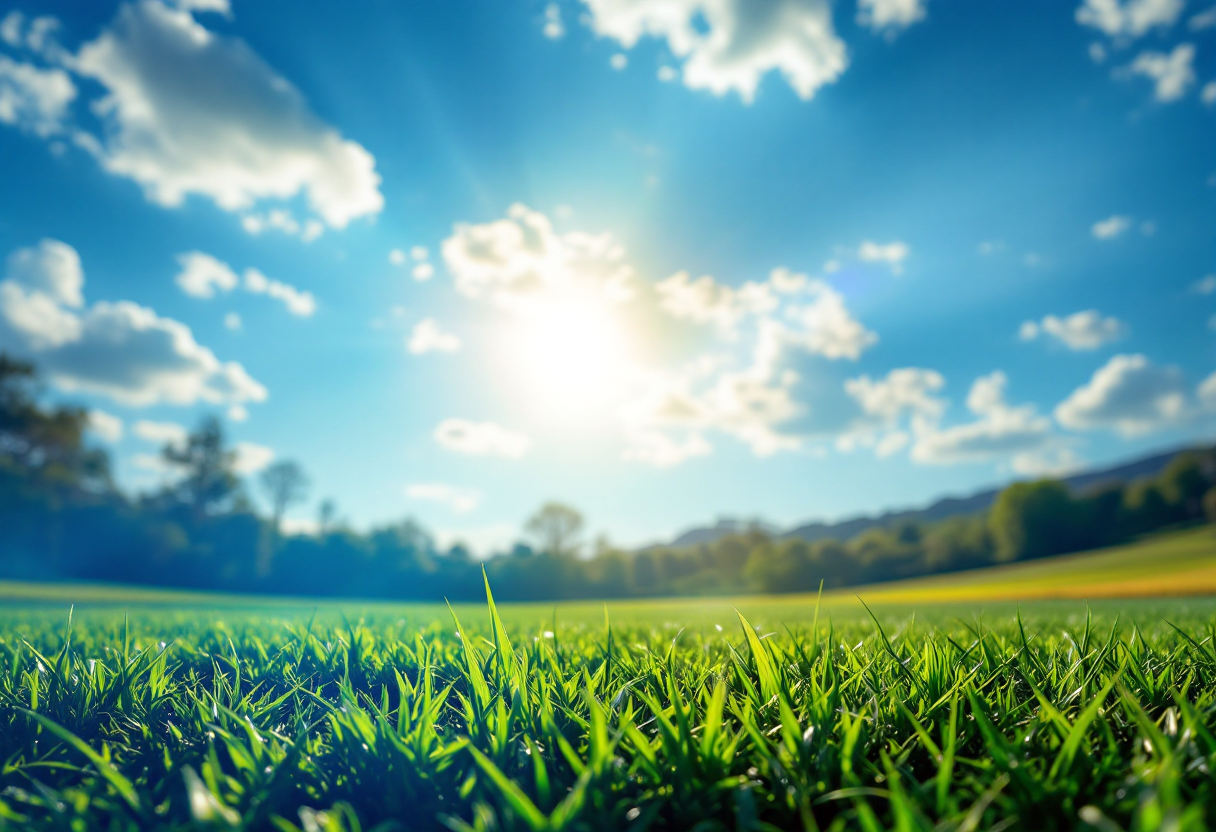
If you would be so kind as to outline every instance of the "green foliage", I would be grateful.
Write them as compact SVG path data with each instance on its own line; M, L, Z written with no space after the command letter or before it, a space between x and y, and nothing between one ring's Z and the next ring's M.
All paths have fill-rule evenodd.
M0 652L0 830L110 829L425 830L939 830L1206 830L1216 813L1216 654L1211 645L1216 620L1180 606L1128 622L1044 611L969 625L945 610L915 619L845 617L778 632L739 616L740 630L698 632L637 620L598 627L558 626L555 633L518 625L518 612L497 606L486 585L488 618L465 609L448 623L406 610L356 622L327 613L296 618L196 611L140 613L130 620L97 609L66 624L48 612L6 612Z
M1078 547L1079 538L1084 530L1080 507L1064 484L1051 480L1041 480L1034 482L1016 483L1003 491L999 496L990 514L990 527L996 548L996 560L1005 561L1042 557L1069 551Z

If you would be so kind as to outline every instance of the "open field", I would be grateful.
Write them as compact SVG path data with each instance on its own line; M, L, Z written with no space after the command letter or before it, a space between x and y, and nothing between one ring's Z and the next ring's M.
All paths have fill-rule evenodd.
M1141 596L1211 588L1213 538L1202 528L1107 551L860 590L875 617L849 592L817 599L800 596L622 602L604 604L438 606L255 599L104 587L3 585L0 626L0 829L546 830L550 829L929 830L1201 830L1216 822L1216 598L1109 599L1116 586ZM84 602L69 618L66 600Z

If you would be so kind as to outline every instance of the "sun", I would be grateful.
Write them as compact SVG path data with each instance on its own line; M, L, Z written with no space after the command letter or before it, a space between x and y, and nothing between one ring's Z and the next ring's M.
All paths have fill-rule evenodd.
M530 403L551 419L562 420L585 417L611 405L630 375L632 363L632 345L620 308L603 298L588 294L553 297L541 300L520 311L509 337L509 357L520 393L528 398Z

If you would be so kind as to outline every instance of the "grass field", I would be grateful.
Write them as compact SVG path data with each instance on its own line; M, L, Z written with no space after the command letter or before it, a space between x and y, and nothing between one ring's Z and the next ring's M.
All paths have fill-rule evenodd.
M1118 586L1145 596L1211 589L1212 532L1198 529L1117 549L1013 567L863 589L874 616L852 596L759 598L724 600L613 603L603 604L471 606L329 604L178 595L103 588L4 586L0 617L0 829L537 830L982 830L1201 830L1216 824L1216 602L1210 597L1110 600ZM85 602L69 621L66 600ZM1068 598L1102 598L1091 606Z

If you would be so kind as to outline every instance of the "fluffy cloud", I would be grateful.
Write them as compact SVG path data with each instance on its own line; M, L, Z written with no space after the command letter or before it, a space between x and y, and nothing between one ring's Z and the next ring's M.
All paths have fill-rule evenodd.
M848 64L846 47L833 28L830 5L824 0L640 0L583 0L590 13L590 24L598 35L616 40L624 49L631 49L644 35L663 39L672 53L683 62L683 81L691 89L706 89L717 96L736 91L745 102L752 102L761 78L770 71L779 71L800 98L809 100L820 87L838 79ZM891 0L884 0L877 5L888 6Z
M1144 35L1152 28L1168 28L1176 22L1185 5L1185 0L1124 0L1085 0L1076 12L1076 20L1080 24L1098 29L1111 38L1125 37L1136 38Z
M122 419L104 411L94 409L89 411L87 426L89 431L106 442L115 443L121 440L124 432L124 424Z
M460 514L467 513L477 508L480 503L481 495L475 490L438 483L420 483L407 486L405 492L407 497L414 500L433 502L448 506L454 512Z
M578 232L558 235L546 215L516 203L510 207L506 218L479 225L458 224L442 245L442 256L459 292L473 299L485 298L505 306L522 306L543 293L588 289L611 303L630 299L633 271L624 261L624 250L608 234L594 235Z
M15 61L0 54L0 122L16 127L39 136L45 137L61 132L70 105L77 95L77 88L67 73L58 68L42 69L28 63Z
M1109 429L1128 436L1151 432L1178 422L1185 415L1187 408L1187 388L1178 368L1155 366L1142 354L1121 354L1113 357L1093 375L1090 381L1076 390L1055 408L1055 416L1062 426L1077 430Z
M1007 379L1004 373L998 371L977 379L973 384L967 399L967 408L979 418L973 422L942 428L926 423L919 424L909 456L915 461L928 464L950 464L985 461L996 458L1011 457L1014 470L1027 470L1036 466L1048 452L1059 446L1060 441L1053 433L1050 419L1037 413L1034 405L1012 406L1006 403L1004 393Z
M440 446L458 453L479 456L498 456L510 459L518 459L525 455L531 444L530 439L524 434L509 430L491 422L474 422L470 420L455 418L450 418L441 422L435 430L434 437Z
M1192 44L1179 44L1171 53L1144 52L1137 56L1128 69L1131 74L1147 77L1154 82L1154 95L1157 101L1164 103L1172 102L1181 98L1195 81L1195 73L1193 67L1195 48Z
M869 27L875 31L891 32L906 28L926 17L925 7L927 0L858 0L858 22Z
M64 67L43 71L7 62L0 70L0 112L14 111L13 121L46 135L65 130L109 172L139 182L149 199L164 206L179 206L189 194L209 198L226 211L247 211L262 200L288 200L301 196L320 221L340 229L356 218L379 212L384 204L372 154L317 118L297 89L279 75L243 41L211 32L194 18L192 10L215 11L222 3L169 3L158 0L135 0L122 5L108 27L73 55L46 46L41 51ZM102 95L89 103L100 125L95 133L85 124L61 128L64 113L76 90L63 68L101 87ZM304 234L320 233L316 222L303 224ZM33 28L24 43L35 49ZM265 225L270 219L255 217L249 223Z
M885 263L889 266L893 274L902 274L902 263L910 253L910 249L905 243L897 241L886 244L879 244L872 241L864 241L858 249L858 258L865 262Z
M1033 340L1042 335L1053 337L1072 350L1079 351L1094 350L1123 336L1126 331L1125 325L1114 317L1104 317L1096 310L1086 310L1061 318L1054 315L1045 316L1040 322L1027 321L1022 324L1019 333L1022 340Z
M268 278L257 269L249 268L244 272L244 288L251 293L265 295L283 303L288 312L295 316L308 317L314 314L316 309L315 297L309 292L301 290L282 282Z
M140 420L133 427L133 433L142 440L160 445L178 445L184 443L189 435L185 427L177 423Z
M661 309L676 318L699 324L712 324L725 336L735 338L738 325L749 316L768 314L776 310L779 300L769 285L749 281L737 289L718 283L711 275L692 279L687 272L680 272L655 284Z
M271 448L251 442L239 442L234 445L235 460L233 468L236 473L245 476L256 473L267 467L275 459L275 453Z
M106 395L123 404L141 406L159 403L192 404L200 400L219 405L265 400L267 393L237 362L222 362L208 349L198 344L187 326L129 301L99 302L85 309L82 291L84 279L76 252L64 243L45 239L35 249L22 249L9 258L8 278L0 283L0 348L30 355L41 364L55 385L67 391L82 390Z
M194 251L179 256L178 260L182 270L175 279L179 287L188 295L205 299L214 297L217 292L229 292L242 285L248 293L265 295L283 303L289 313L303 318L315 314L316 302L311 292L300 290L290 285L267 277L257 269L249 268L245 270L243 283L228 264L202 252Z
M324 224L317 219L309 219L301 223L288 209L276 208L262 214L253 213L244 215L241 220L242 226L247 232L256 236L270 229L278 230L290 236L297 236L307 243L317 239L324 231Z
M1216 372L1215 372L1202 381L1197 390L1197 396L1200 403L1206 411L1216 410Z
M1106 219L1096 222L1091 229L1092 234L1096 239L1103 240L1113 239L1121 235L1131 227L1132 221L1131 217L1120 215L1114 215Z
M940 417L945 407L945 402L934 394L941 390L945 383L941 374L933 370L909 367L891 370L884 379L871 379L867 374L845 382L846 392L855 399L865 414L876 419L884 426L894 426L906 414L934 420Z
M1216 105L1216 81L1211 81L1204 86L1201 92L1201 99L1205 105L1211 106Z
M461 340L454 334L443 330L434 318L427 318L417 323L407 341L407 348L410 353L418 355L434 352L455 352L461 347Z
M1192 284L1191 290L1197 294L1208 295L1216 293L1216 274L1211 274L1204 277Z
M227 264L198 250L180 255L178 261L182 269L175 279L178 286L188 295L199 298L213 298L218 291L223 292L231 291L239 285L239 278Z
M846 307L843 296L822 281L810 281L804 291L810 298L805 302L791 305L787 311L787 318L796 323L796 328L789 336L790 342L802 347L809 352L831 359L844 359L857 360L863 351L878 342L878 336L852 317Z

